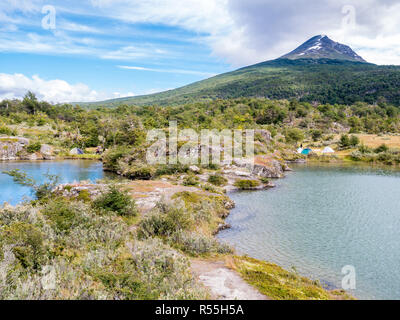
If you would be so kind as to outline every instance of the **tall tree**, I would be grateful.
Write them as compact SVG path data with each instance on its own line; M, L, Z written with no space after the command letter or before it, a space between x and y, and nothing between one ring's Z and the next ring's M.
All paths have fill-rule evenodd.
M35 113L39 108L40 107L39 102L36 96L33 92L29 91L28 91L23 100L23 104L27 110L29 114L35 114Z

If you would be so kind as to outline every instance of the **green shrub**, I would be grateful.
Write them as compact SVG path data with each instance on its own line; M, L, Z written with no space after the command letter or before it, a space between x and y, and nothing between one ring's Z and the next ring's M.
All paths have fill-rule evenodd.
M314 142L315 141L319 141L317 140L321 139L322 135L322 131L317 129L311 131L311 136Z
M185 210L181 208L174 206L169 206L163 203L159 203L153 212L140 222L138 230L138 236L141 238L145 238L159 236L163 237L171 235L178 231L184 230L188 230L192 226L193 222L191 217L189 213Z
M359 145L360 144L360 140L357 136L353 135L350 137L349 144L351 147L355 147Z
M68 201L60 198L51 200L44 208L43 214L51 221L54 227L58 233L63 234L61 233L69 234L70 230L74 227L82 224L87 223L88 219L84 217L80 211L76 208Z
M171 164L169 165L159 165L156 170L155 176L170 175L172 175L182 173L187 173L190 171L188 165L178 164Z
M12 251L18 261L23 268L28 269L26 268L38 269L44 260L44 238L42 233L33 225L23 222L16 222L4 228L2 236L6 244L12 245Z
M260 181L264 184L269 184L270 180L268 178L262 177L261 176Z
M201 188L205 191L213 193L220 193L220 192L216 187L212 185L207 183L207 184L202 185Z
M351 159L355 161L362 161L364 157L364 153L363 153L359 151L353 151L350 155Z
M15 130L13 130L5 126L0 126L0 134L2 134L10 136L14 136L18 135L17 131Z
M81 190L80 191L78 197L77 195L77 200L87 202L91 201L91 195L89 191L85 189Z
M358 147L358 151L364 154L369 153L373 152L372 151L372 149L368 147L363 144L362 144Z
M132 149L126 146L119 146L110 149L105 152L102 157L104 169L107 170L112 171L114 172L118 170L118 161L128 155Z
M100 280L105 287L111 292L113 292L114 297L120 300L156 300L158 296L155 290L151 291L149 287L149 284L144 281L139 279L135 272L134 268L129 269L129 266L125 265L123 270L99 270L95 272L92 272L92 276L96 279Z
M190 175L186 177L185 178L183 182L183 185L186 186L194 186L198 185L198 178L194 175Z
M374 150L375 153L380 153L389 151L389 147L385 144L383 144L381 145Z
M202 255L211 253L224 254L232 253L233 252L232 248L228 245L218 242L215 238L194 232L180 231L172 235L171 240L171 245L176 246L183 251L192 255Z
M154 167L149 166L145 165L139 165L135 164L130 166L125 170L123 171L123 175L128 178L134 180L150 180L156 175L156 171Z
M34 153L40 151L41 147L41 143L39 142L35 142L37 143L32 143L27 146L27 152L30 153Z
M202 168L212 170L218 170L220 169L220 165L210 162L208 162L210 163L206 165L202 165Z
M296 143L301 141L304 140L304 134L302 130L297 128L291 128L287 130L286 129L285 135L286 141L289 143Z
M339 145L342 149L347 148L350 146L350 139L348 135L346 134L342 135L341 135L339 143Z
M66 185L62 188L65 190L69 192L72 190L72 186L70 185Z
M220 175L210 175L208 179L208 182L216 186L224 186L228 182L227 179Z
M123 191L119 190L116 186L112 185L107 192L103 194L99 197L93 202L93 206L98 209L102 209L108 211L114 212L121 216L133 216L137 215L137 210L135 202L132 198L127 191Z
M137 241L131 257L132 265L143 281L151 291L159 299L179 300L180 299L190 300L195 299L205 299L207 295L202 287L198 285L190 270L190 264L188 259L178 252L158 239L154 239L150 238L143 241Z
M242 190L248 190L253 189L259 186L260 184L260 182L256 180L237 180L233 185Z

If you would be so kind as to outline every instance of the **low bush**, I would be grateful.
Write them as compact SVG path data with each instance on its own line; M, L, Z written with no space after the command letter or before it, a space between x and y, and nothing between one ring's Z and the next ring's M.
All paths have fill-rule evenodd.
M358 151L362 153L362 154L371 153L372 151L372 149L367 146L366 146L363 144L362 144L358 147Z
M72 228L83 225L89 223L89 217L84 215L80 210L65 199L61 198L56 198L48 202L44 208L43 211L44 216L50 221L57 233L62 234L69 234Z
M195 299L204 299L208 297L204 287L197 284L190 270L190 264L188 259L158 239L149 239L136 242L134 247L131 249L132 257L132 264L135 268L136 273L147 285L151 291L155 294L157 299L184 299L188 300Z
M348 134L343 134L340 136L339 145L340 149L347 149L353 147L353 148L358 146L360 144L360 140L357 136L353 135L349 136Z
M5 300L41 299L48 300L94 299L99 300L152 299L204 299L208 297L205 289L198 285L190 270L189 260L176 250L159 239L147 239L140 242L129 229L129 225L113 213L100 215L87 204L70 199L57 198L44 205L36 203L34 208L31 204L25 204L15 207L0 208L0 272L0 299ZM44 285L51 284L51 275L55 276L56 288L49 290Z
M389 151L389 147L385 144L383 144L381 145L374 150L375 153L380 153Z
M136 205L134 201L127 191L123 191L118 189L115 185L112 185L109 190L100 196L93 202L93 206L97 209L100 209L113 212L121 216L133 216L137 215L137 210Z
M185 178L183 181L183 185L186 186L194 186L198 185L199 181L198 178L194 175L190 175L186 177Z
M178 231L184 230L188 230L193 224L193 220L188 212L182 208L175 205L171 206L164 203L158 203L155 209L139 223L138 232L138 236L141 238L145 238L159 236L163 237L171 235Z
M221 254L225 254L232 253L233 249L229 245L218 242L215 238L198 233L194 232L180 231L172 235L171 240L171 244L176 246L183 251L192 255L201 255L213 253Z
M12 251L15 257L21 266L26 269L31 268L35 270L38 270L45 258L44 238L40 230L31 224L23 222L15 222L4 228L2 236L4 243L12 246Z
M223 186L227 184L228 180L222 176L220 175L210 175L208 179L208 182L216 186Z
M220 165L210 162L208 162L210 163L206 165L202 165L202 168L212 170L218 170L220 169Z
M156 170L155 175L157 176L168 175L172 175L182 173L188 173L190 170L188 165L178 164L171 165L173 164L169 165L159 165Z
M242 190L250 190L255 188L259 186L260 184L260 182L256 180L237 180L233 185Z
M91 195L89 191L84 189L85 190L80 190L79 195L78 193L77 199L78 201L82 201L87 202L91 201Z
M270 180L268 178L262 177L260 179L261 183L265 184L269 184Z
M358 150L357 151L353 151L350 155L351 159L355 161L362 161L364 158L365 153L363 153Z
M357 136L353 135L352 135L349 140L349 143L351 147L355 147L359 145L360 144L360 140Z
M30 153L34 153L40 151L41 147L41 143L40 142L36 142L36 143L29 144L27 147L27 152Z
M110 171L116 172L117 171L119 167L117 162L129 154L131 150L132 149L126 146L119 146L110 149L105 152L102 157L104 169Z
M155 168L147 165L143 165L141 164L139 165L135 163L134 165L130 165L127 169L123 170L123 176L133 180L150 180L156 175L156 171Z
M14 136L18 135L17 131L15 130L13 130L5 126L0 126L0 134L2 134L10 136Z
M219 191L216 187L212 185L207 183L208 184L205 184L201 185L201 188L205 191L212 193L221 193L221 191Z

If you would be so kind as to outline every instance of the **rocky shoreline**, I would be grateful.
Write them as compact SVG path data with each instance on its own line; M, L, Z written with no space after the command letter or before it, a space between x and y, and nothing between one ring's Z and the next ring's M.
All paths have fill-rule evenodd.
M55 160L53 149L50 145L45 144L41 144L38 149L30 152L29 148L30 140L26 138L20 137L0 137L0 160L3 161L28 160L34 161L37 160Z

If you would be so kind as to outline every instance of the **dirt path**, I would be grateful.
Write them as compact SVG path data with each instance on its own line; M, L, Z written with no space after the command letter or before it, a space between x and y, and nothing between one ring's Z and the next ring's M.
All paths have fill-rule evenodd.
M248 284L233 270L226 267L226 263L222 260L214 261L196 259L191 261L191 266L193 274L197 277L202 284L210 290L211 298L221 300L268 300L268 297L260 293L254 288Z
M126 188L130 193L135 200L138 207L141 211L146 212L152 209L157 203L163 199L168 200L176 193L185 191L192 192L202 192L197 188L193 187L189 187L178 185L174 185L167 181L153 180L146 181L144 180L135 180L126 185Z

